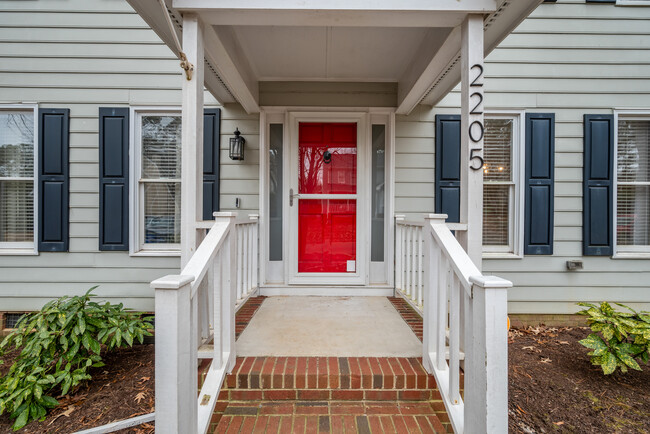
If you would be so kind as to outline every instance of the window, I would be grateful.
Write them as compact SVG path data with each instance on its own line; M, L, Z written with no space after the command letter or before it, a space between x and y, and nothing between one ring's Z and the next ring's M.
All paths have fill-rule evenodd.
M13 252L18 251L34 252L36 247L35 238L35 192L36 188L35 153L35 116L34 109L5 108L0 110L0 249Z
M650 116L633 116L619 114L617 128L616 213L616 243L618 252L637 252L650 250Z
M135 117L135 146L134 153L136 157L133 178L136 184L132 186L137 205L134 209L135 213L131 226L137 241L138 250L153 252L173 252L177 254L180 249L181 171L181 117L179 113L159 112L149 112L147 113L137 113Z
M502 115L491 115L485 119L484 153L483 222L483 251L487 253L508 254L519 254L520 235L517 230L520 226L519 199L520 189L518 185L520 177L519 172L523 166L518 160L522 154L519 150L519 144L523 142L520 137L520 116Z

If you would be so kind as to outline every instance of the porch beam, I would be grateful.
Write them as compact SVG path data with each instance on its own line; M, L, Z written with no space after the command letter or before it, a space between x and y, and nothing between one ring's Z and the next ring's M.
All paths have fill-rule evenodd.
M462 42L460 67L461 71L461 154L460 223L467 223L467 230L459 234L459 242L465 249L472 261L478 269L482 270L482 235L483 213L483 163L484 103L483 99L484 91L484 47L483 16L478 14L468 15L461 27L461 34Z
M291 26L342 27L416 27L449 28L459 26L466 15L466 12L454 11L395 11L373 10L364 11L356 10L336 10L332 11L314 10L284 10L280 9L262 10L237 9L233 10L209 9L192 8L186 10L195 13L199 13L205 22L217 26L244 26L249 25L272 26Z
M235 4L230 0L173 0L173 8L182 10L191 9L226 9L231 10L235 9L252 10L256 9L265 10L323 10L327 11L336 10L356 10L369 11L373 10L396 11L457 11L467 13L484 13L496 10L496 0L438 0L434 2L430 0L272 0L252 0Z
M444 74L448 68L452 66L458 55L461 48L461 30L459 25L449 33L442 45L431 58L427 65L420 69L416 67L409 68L408 74L412 74L404 77L398 84L398 107L395 113L400 114L407 115L417 106L432 84L444 78Z
M228 87L235 98L242 106L247 113L260 113L259 99L258 82L247 61L240 46L230 29L221 29L218 33L212 25L208 24L204 26L205 52L205 57L217 71ZM203 12L196 11L201 14L201 19L204 20Z
M204 80L204 56L203 25L196 14L184 14L183 19L183 50L188 60L194 67L190 80L186 80L186 75L182 74L182 135L181 184L181 269L185 267L197 248L196 227L196 222L202 219L203 132Z

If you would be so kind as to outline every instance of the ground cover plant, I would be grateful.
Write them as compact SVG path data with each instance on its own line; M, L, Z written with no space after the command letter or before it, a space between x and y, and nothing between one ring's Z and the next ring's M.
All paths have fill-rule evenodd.
M628 310L627 312L622 312L615 309L607 302L602 302L600 306L588 303L577 303L587 308L577 313L587 317L587 322L593 333L579 342L584 346L593 350L587 354L591 357L591 363L601 367L605 375L611 374L618 368L625 374L629 368L641 371L640 362L646 364L650 358L650 312L637 312L631 308L622 304L616 303L615 304Z
M152 327L147 318L142 318L141 313L126 310L122 304L100 303L92 301L94 286L82 296L64 297L47 303L40 311L25 315L18 323L15 330L0 343L0 361L5 353L12 350L19 351L7 373L0 380L0 416L7 411L14 420L13 429L17 430L34 420L44 421L48 410L58 405L57 397L63 397L76 388L83 382L91 379L89 369L103 366L102 352L133 345L134 341L142 343Z

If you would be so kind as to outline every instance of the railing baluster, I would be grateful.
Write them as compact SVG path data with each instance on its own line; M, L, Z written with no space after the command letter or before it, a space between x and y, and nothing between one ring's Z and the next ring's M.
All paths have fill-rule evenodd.
M245 289L245 297L249 294L252 288L253 274L253 224L247 224L248 230L248 273L247 285Z
M418 307L423 305L423 248L423 228L418 226L417 231L418 252L417 255L418 260L417 275L417 300L416 300Z
M210 284L209 289L212 294L213 332L213 362L211 366L215 369L219 369L222 367L223 359L222 337L220 332L223 328L222 311L221 302L222 304L222 290L224 286L222 282L223 276L223 262L222 264L223 254L219 251L212 266L208 275Z
M236 293L236 297L238 300L241 296L243 285L243 232L240 225L236 225L237 233L236 262L237 281L236 284L237 291Z
M443 253L439 257L438 278L439 276L437 292L437 319L436 354L436 365L439 370L444 370L447 368L445 355L446 345L446 338L447 316L446 310L447 306L447 293L448 261Z
M405 238L406 242L405 248L406 260L406 265L405 269L406 273L406 277L405 292L408 297L411 298L411 272L410 274L411 266L411 235L412 229L410 225L406 227L406 234Z
M450 290L449 349L449 373L450 399L453 404L457 404L460 402L459 383L459 363L460 319L460 292L462 289L458 277L454 274Z
M258 288L258 267L259 245L259 229L257 224L259 216L257 215L251 215L250 218L255 224L252 224L253 230L252 267L253 272L252 275L252 284L251 289Z

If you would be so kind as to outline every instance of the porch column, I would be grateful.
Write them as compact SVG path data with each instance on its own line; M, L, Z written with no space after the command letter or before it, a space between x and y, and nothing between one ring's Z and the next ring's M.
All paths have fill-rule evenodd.
M202 219L203 128L204 82L204 56L202 24L197 15L188 13L183 15L183 50L189 62L193 65L193 70L189 81L186 74L182 73L182 123L181 210L181 269L186 265L197 247L196 222Z
M484 83L483 66L484 59L483 22L483 16L478 14L470 14L461 25L462 41L461 58L461 180L460 221L467 224L467 231L460 233L459 240L478 269L482 270L483 177L483 137L484 133L483 104Z

